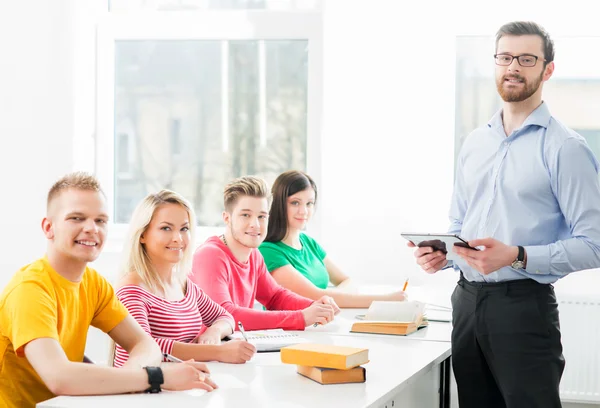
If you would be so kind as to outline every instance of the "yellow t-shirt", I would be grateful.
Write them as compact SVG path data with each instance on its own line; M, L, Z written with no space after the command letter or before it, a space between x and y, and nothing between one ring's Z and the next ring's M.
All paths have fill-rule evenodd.
M46 256L22 268L10 281L0 296L0 407L34 407L36 403L54 397L24 355L24 346L37 338L51 338L58 341L70 361L83 362L84 352L89 325L108 333L127 316L128 312L115 295L112 286L92 268L87 267L80 282L74 283L59 275L50 265Z

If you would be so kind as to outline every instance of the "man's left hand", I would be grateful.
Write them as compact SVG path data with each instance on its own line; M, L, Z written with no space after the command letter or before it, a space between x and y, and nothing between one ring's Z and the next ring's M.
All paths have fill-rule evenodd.
M486 238L482 239L469 240L468 245L474 248L482 246L486 248L479 251L472 249L465 248L457 246L453 246L453 251L466 261L470 266L485 275L492 273L503 267L510 266L518 255L518 247L514 246L509 246L493 238Z

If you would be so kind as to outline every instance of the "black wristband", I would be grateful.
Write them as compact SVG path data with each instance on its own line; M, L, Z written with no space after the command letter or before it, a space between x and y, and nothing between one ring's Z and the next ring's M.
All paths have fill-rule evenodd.
M148 381L151 387L144 391L150 393L159 393L162 391L160 386L164 383L164 379L161 367L152 367L148 366L143 368L147 371L148 377Z
M525 257L525 251L523 246L518 246L518 254L517 261L519 261L523 262Z

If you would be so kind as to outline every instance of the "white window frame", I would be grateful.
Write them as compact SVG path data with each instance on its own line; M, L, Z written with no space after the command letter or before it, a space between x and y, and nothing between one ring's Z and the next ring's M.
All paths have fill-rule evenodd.
M77 158L74 162L79 169L92 167L108 197L109 216L114 220L115 179L114 167L114 63L115 41L124 40L168 39L203 40L307 40L309 49L308 60L307 109L307 170L319 185L321 178L321 148L323 49L322 40L323 28L321 11L283 11L255 10L215 11L210 10L194 12L143 12L131 14L104 13L97 25L96 47L95 138L92 150L89 143L79 141L80 148L73 151ZM105 250L110 252L121 250L128 224L110 223L110 237ZM197 243L203 242L208 236L222 233L222 228L200 226L197 235ZM321 221L318 211L310 227L311 234L319 235L321 228Z

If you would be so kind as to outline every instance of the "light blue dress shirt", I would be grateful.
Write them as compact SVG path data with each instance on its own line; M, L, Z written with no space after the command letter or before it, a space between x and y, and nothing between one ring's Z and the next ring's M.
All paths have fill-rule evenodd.
M453 267L461 270L468 281L493 282L530 278L542 283L552 283L574 271L600 267L600 185L598 175L599 163L582 137L551 116L546 103L542 103L525 121L522 126L507 137L503 127L502 111L497 112L487 125L473 131L466 139L459 155L450 215L451 224L449 232L458 234L467 240L492 237L508 245L524 245L527 255L527 270L504 267L486 276L472 268L462 259L455 261Z

